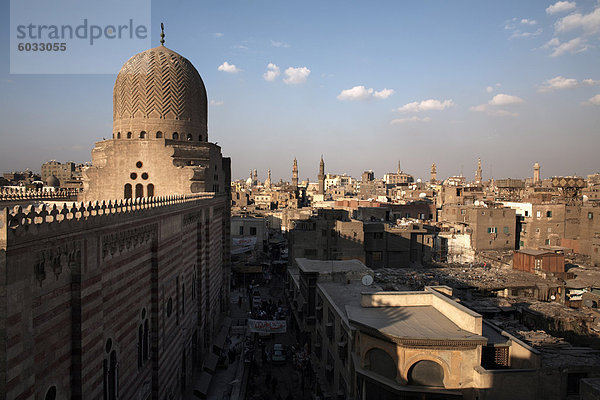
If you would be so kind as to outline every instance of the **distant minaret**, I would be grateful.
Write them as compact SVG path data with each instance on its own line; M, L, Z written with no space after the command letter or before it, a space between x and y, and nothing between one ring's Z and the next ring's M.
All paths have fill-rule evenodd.
M319 172L318 177L318 194L322 195L324 194L325 182L325 168L324 163L323 156L321 156Z
M257 169L254 169L253 185L258 185L258 178Z
M478 183L481 183L482 181L482 173L481 160L482 159L478 158L478 165L475 177L475 181Z
M272 188L271 187L271 171L269 167L268 171L267 178L264 186L268 189Z
M292 186L294 187L298 187L298 167L296 158L294 158L292 173Z
M399 175L402 171L401 168L401 164L399 159L398 163L397 172Z
M432 163L430 174L430 182L435 183L437 180L437 173L436 164L434 163Z
M253 186L253 172L251 168L249 175L249 179L245 182L247 182L248 186Z
M538 162L537 161L534 165L534 172L533 181L534 185L539 185L541 181L540 178L540 166Z

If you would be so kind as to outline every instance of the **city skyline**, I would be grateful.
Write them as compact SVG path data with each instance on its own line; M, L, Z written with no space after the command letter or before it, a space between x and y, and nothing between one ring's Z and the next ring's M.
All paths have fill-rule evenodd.
M592 163L598 146L597 127L600 121L600 84L599 65L600 4L596 1L526 3L512 1L496 4L381 2L375 5L306 3L303 7L262 2L237 2L233 5L180 3L170 5L155 3L152 8L152 46L159 45L160 21L165 22L166 46L189 57L199 71L210 94L209 117L209 139L222 145L232 162L232 179L246 179L249 169L257 169L263 181L270 167L273 181L290 180L293 158L298 158L300 180L317 178L319 157L323 153L327 172L360 176L363 170L373 169L378 177L395 170L399 158L405 171L425 180L434 161L440 177L459 175L474 177L478 156L482 159L484 179L532 176L533 163L540 162L543 176L592 174L599 169ZM0 111L3 120L0 170L5 171L29 168L36 171L47 160L87 162L95 142L112 136L112 85L118 69L111 75L10 75L7 58L0 67L0 90L11 95L2 97ZM2 25L8 30L7 11Z

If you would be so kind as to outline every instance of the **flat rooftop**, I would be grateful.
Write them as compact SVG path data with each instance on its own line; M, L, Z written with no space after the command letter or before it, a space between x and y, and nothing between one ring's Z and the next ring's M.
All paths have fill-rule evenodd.
M486 341L485 337L481 336L460 328L433 306L384 307L359 307L347 305L346 310L349 320L358 324L375 329L384 335L400 339L453 340L461 340Z
M350 260L315 260L303 258L296 258L296 262L300 270L310 273L323 273L321 274L340 272L360 272L371 273L371 270L358 260L354 259Z
M329 300L337 309L340 315L347 321L346 305L360 307L361 301L361 293L374 291L375 292L383 289L374 283L369 286L366 286L359 282L344 283L336 282L320 282L316 284Z

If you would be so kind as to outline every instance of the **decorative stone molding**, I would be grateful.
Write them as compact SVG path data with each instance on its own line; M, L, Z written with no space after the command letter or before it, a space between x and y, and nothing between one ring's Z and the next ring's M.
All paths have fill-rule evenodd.
M116 255L120 255L126 252L150 243L157 238L158 227L157 223L118 232L106 235L102 237L102 259L112 258Z
M41 287L43 281L47 278L47 273L52 272L57 280L65 268L69 267L69 272L73 272L81 266L81 241L71 241L67 242L62 242L58 245L52 246L36 253L36 260L34 264L34 273Z

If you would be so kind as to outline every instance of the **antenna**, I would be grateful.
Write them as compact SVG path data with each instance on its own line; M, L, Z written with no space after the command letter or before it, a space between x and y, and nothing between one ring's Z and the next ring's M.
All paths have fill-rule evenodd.
M165 42L164 37L165 37L164 30L164 25L161 21L161 35L160 33L161 38L160 42L163 47Z

